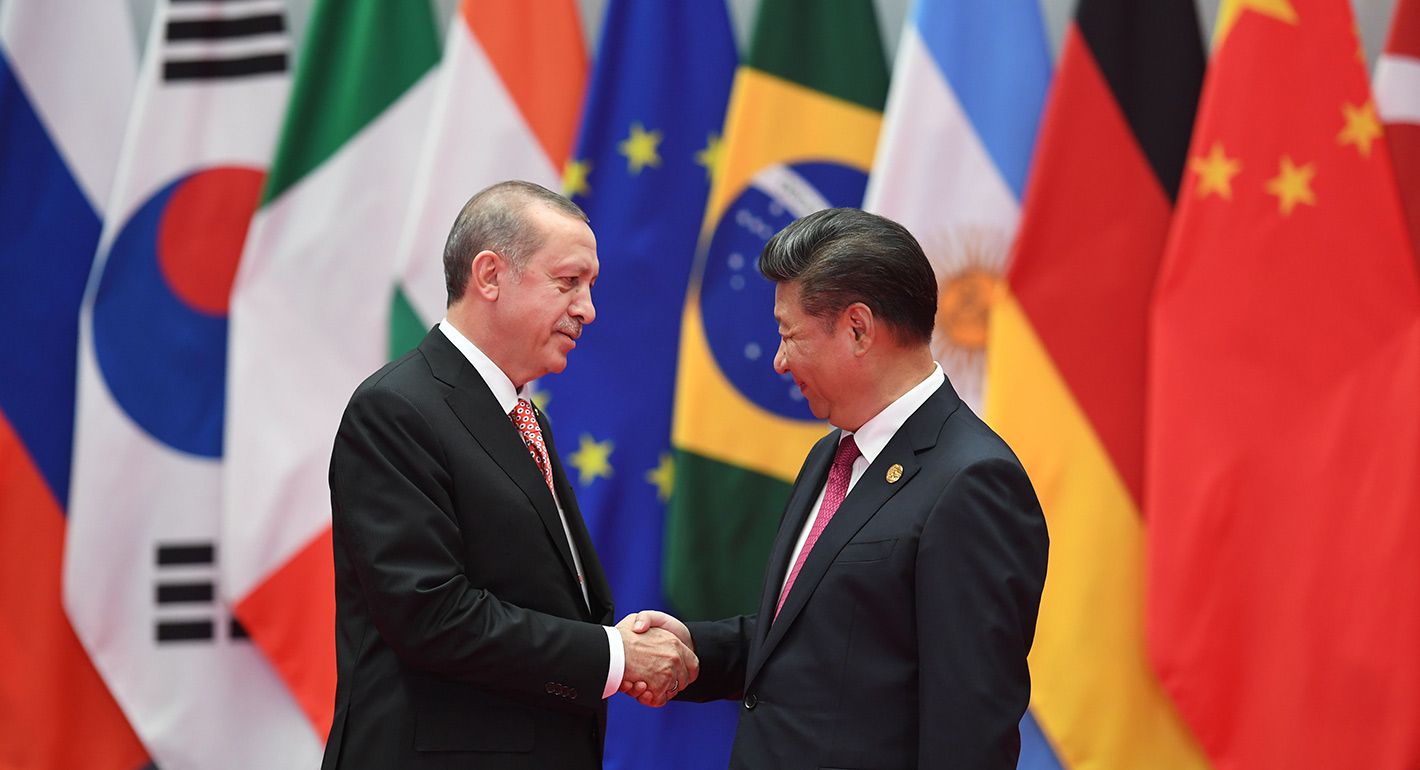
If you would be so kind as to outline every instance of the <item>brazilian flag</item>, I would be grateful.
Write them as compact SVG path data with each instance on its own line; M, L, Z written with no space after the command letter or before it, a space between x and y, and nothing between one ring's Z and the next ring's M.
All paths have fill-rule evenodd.
M779 337L772 315L774 286L757 271L757 259L768 238L798 217L831 206L860 206L875 150L888 83L887 65L871 0L762 0L746 58L737 71L695 264L683 311L672 432L675 482L665 534L665 594L675 611L686 618L711 618L754 611L757 604L765 562L794 478L808 449L828 428L813 417L793 382L772 370Z

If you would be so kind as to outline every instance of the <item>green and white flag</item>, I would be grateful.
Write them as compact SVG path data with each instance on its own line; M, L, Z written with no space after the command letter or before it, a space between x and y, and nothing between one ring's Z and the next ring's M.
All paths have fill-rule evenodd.
M356 385L385 360L396 249L430 109L440 41L429 1L316 0L275 158L247 243L233 293L229 369L223 575L238 616L280 673L322 736L330 725L335 680L333 575L327 471L332 440L345 404Z

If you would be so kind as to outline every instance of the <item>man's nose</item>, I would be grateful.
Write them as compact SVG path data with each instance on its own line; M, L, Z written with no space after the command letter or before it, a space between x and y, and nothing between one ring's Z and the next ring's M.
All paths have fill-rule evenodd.
M773 361L773 366L775 371L780 374L784 374L788 372L787 361L787 355L785 351L785 347L782 339L777 348Z
M579 296L570 309L570 313L584 324L590 324L595 320L596 312L592 298L590 289L588 289Z

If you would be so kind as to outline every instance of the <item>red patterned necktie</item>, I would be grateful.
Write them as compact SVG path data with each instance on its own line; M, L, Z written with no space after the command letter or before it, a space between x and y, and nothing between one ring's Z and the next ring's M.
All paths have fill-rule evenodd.
M554 489L550 461L540 428L530 404L526 399L519 399L510 416L529 452L540 471L550 491ZM554 501L556 496L554 491Z
M851 478L853 463L861 455L853 436L849 435L840 442L828 476L819 513L812 526L781 593L775 611L776 618L811 550L846 496Z

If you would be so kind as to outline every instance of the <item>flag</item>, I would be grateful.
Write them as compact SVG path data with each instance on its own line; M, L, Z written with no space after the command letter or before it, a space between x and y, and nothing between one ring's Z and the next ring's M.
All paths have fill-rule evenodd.
M476 192L500 180L523 179L556 190L561 170L571 152L586 80L587 56L575 0L543 0L513 4L495 0L464 0L449 27L434 102L397 253L400 279L391 313L390 358L412 349L445 313L446 291L441 257L447 233L464 203Z
M990 300L1004 273L1020 214L1020 205L1051 71L1051 60L1038 0L918 0L900 38L880 141L864 207L903 224L919 239L939 279L939 304L931 349L958 393L974 411L981 412Z
M666 526L663 582L672 610L688 619L715 618L752 611L758 603L762 571L791 486L808 449L828 428L813 417L793 382L772 370L779 337L773 315L773 285L756 270L758 256L769 237L796 218L827 207L861 205L876 143L887 86L887 69L873 6L868 0L844 0L829 7L811 0L762 0L745 59L736 74L697 257L683 310L672 431L675 489Z
M230 556L223 563L225 582L243 623L276 667L320 736L325 737L332 719L335 687L334 586L327 473L331 444L344 406L357 384L385 360L397 245L431 102L439 45L432 9L427 1L318 0L314 6L271 172L263 190L233 294L227 479L224 530Z
M1398 0L1395 7L1391 29L1383 52L1377 62L1374 87L1376 106L1382 121L1413 245L1420 244L1420 0Z
M1197 768L1207 764L1147 662L1143 618L1145 522L1142 515L1147 306L1168 232L1204 67L1202 44L1193 0L1156 0L1144 14L1126 0L1083 0L1065 36L1059 72L1050 95L1008 279L993 308L986 400L988 422L1011 444L1028 471L1041 499L1051 536L1050 562L1031 658L1032 712L1067 768Z
M62 608L61 578L71 466L79 306L97 245L135 76L136 55L127 31L131 23L126 2L11 0L0 9L0 328L7 330L0 351L0 629L0 710L0 763L13 769L56 770L73 767L130 770L146 759L144 750L81 645Z
M271 152L288 85L290 46L280 5L228 9L164 1L156 7L94 266L81 309L77 413L71 513L65 552L64 597L76 631L152 756L161 767L306 767L318 760L320 743L260 652L252 646L222 598L218 564L227 557L220 531L228 295Z
M1415 768L1420 762L1420 605L1412 588L1420 583L1420 322L1420 282L1350 11L1346 0L1275 0L1223 5L1173 228L1159 276L1152 313L1147 426L1148 644L1162 682L1212 761L1220 768Z
M575 155L566 172L567 190L588 214L596 234L601 271L593 294L598 316L579 342L564 373L540 381L540 397L549 415L581 508L621 614L668 607L661 590L663 521L674 483L670 444L670 425L681 312L738 55L725 2L667 3L656 0L612 0L604 17L599 52ZM605 764L608 770L659 767L672 755L678 768L725 768L738 715L738 703L672 704L662 709L646 709L627 697L613 697L609 703Z
M918 0L901 36L877 154L863 207L902 223L919 239L938 277L939 301L931 350L958 392L973 410L981 412L991 298L1004 273L1020 215L1020 204L1051 72L1050 54L1037 0L1012 0L1004 3L975 0ZM1052 752L1026 714L1022 731L1021 767L1059 767Z

